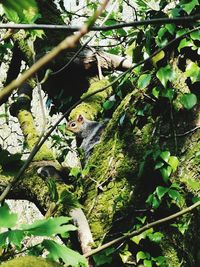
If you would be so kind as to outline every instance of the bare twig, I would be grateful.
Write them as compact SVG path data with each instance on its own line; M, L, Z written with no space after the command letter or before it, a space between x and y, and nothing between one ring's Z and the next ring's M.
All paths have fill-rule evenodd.
M90 31L105 31L129 27L136 27L144 25L158 25L174 23L174 24L181 25L185 24L189 22L192 22L200 20L200 15L198 14L193 16L189 16L170 18L161 18L144 20L140 21L126 22L113 25L105 26L94 26L90 27ZM13 24L10 23L6 24L0 24L0 29L38 29L59 30L64 30L64 29L69 32L71 32L80 31L81 27L80 26L60 25L56 25L36 24Z
M68 67L69 67L69 66L78 56L81 52L92 40L96 35L97 34L96 32L92 34L85 42L78 50L69 61L65 65L55 72L54 72L50 75L56 75ZM109 17L117 2L118 1L116 1L111 8L107 15L101 23L100 26L102 26L108 18Z
M120 242L122 242L132 237L140 234L146 230L164 223L170 221L183 215L189 212L190 212L199 206L200 206L200 201L199 201L194 204L182 210L167 217L165 217L154 222L147 224L139 229L131 232L113 240L95 249L94 249L88 253L85 253L84 256L87 257L91 256L107 248Z

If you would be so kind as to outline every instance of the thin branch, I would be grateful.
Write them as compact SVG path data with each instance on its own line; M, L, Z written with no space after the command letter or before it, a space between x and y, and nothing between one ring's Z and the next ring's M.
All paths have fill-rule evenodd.
M68 67L69 67L69 66L78 56L81 52L92 40L96 35L97 34L96 32L92 34L85 42L72 57L65 65L55 72L54 72L50 75L56 75ZM102 26L104 23L109 17L117 2L115 2L111 8L107 15L104 19L100 25Z
M200 14L198 14L193 16L189 16L170 18L162 18L152 19L137 21L120 23L118 24L106 26L94 26L90 27L90 31L105 31L129 27L135 27L145 25L158 25L174 23L178 25L184 25L189 22L192 22L200 20ZM10 23L6 24L0 24L0 29L38 29L59 30L66 30L70 32L80 31L81 27L80 26L60 25L56 25L36 24L13 24Z
M84 254L85 257L88 257L93 255L107 248L120 242L122 242L132 237L140 234L148 229L152 228L159 225L167 222L174 219L179 217L189 212L190 212L199 206L200 206L200 201L199 201L194 204L180 211L169 216L158 220L151 223L147 224L139 229L131 232L113 240L95 249L94 249L88 253Z
M92 96L107 89L109 87L113 85L120 79L130 72L135 68L147 62L157 54L161 52L159 51L165 50L171 45L185 37L186 35L191 33L200 29L200 27L191 30L186 33L183 34L169 42L168 44L154 52L154 53L144 60L136 64L132 67L120 75L114 80L111 83L104 87L92 92L76 102L76 103L71 106L51 128L44 136L42 140L35 145L26 161L19 171L18 173L13 180L6 188L2 194L0 196L0 202L2 202L5 198L14 184L16 183L29 165L35 155L41 147L57 126L64 118L68 116L71 111L72 110L79 104L84 101L88 99Z

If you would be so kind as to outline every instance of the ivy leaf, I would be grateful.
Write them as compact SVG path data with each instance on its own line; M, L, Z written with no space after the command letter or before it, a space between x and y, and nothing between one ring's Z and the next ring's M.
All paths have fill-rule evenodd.
M153 59L151 59L154 66L156 67L157 66L157 62L161 60L165 57L165 52L162 50L153 57L151 58Z
M150 260L146 260L146 259L143 261L144 267L152 267L152 261Z
M185 75L190 78L192 83L199 82L200 80L200 68L196 63L192 62L191 62L187 65Z
M158 87L154 87L152 90L152 93L155 98L159 98L160 91Z
M173 172L175 172L178 166L179 162L178 158L175 156L171 156L169 159L168 163L172 168Z
M95 262L95 266L100 266L107 263L110 264L112 261L112 255L115 250L115 249L111 247L112 248L108 248L97 254L93 256L93 258Z
M6 203L1 207L0 208L0 227L11 228L15 226L17 221L17 214L13 213L12 214L9 207Z
M154 168L156 170L161 168L162 166L163 168L164 163L162 162L157 162Z
M148 236L153 233L153 228L151 228L138 235L136 236L134 236L130 239L138 245L142 239L144 239Z
M136 261L139 262L140 260L149 259L150 258L150 254L146 252L140 251L136 254Z
M183 95L180 100L182 104L184 107L185 108L188 110L189 110L195 106L197 102L197 98L195 94L189 93L187 93Z
M200 31L194 31L196 32L192 32L190 35L190 36L192 40L196 40L200 41Z
M160 171L163 179L166 183L168 181L172 170L170 166L165 167L167 168L161 168Z
M82 266L82 267L86 267L88 266L87 261L83 256L76 252L70 249L63 245L58 244L54 241L50 240L44 240L42 243L42 244L49 252L48 257L55 261L62 259L65 264L67 264L67 266L77 267Z
M181 40L179 45L177 49L178 49L178 51L179 53L181 49L185 47L192 47L194 44L192 40L188 40L185 38Z
M126 250L127 251L123 251L120 253L119 254L123 263L127 263L128 259L132 256L132 253L130 251Z
M160 81L165 88L167 86L167 82L169 81L173 81L174 80L176 76L174 71L173 70L170 65L166 65L168 66L162 67L157 71L156 75L157 77Z
M170 152L168 151L165 151L161 152L159 156L167 163L168 163L170 156Z
M138 87L141 89L143 89L147 87L150 83L151 79L151 75L149 74L143 74L139 77L138 82Z
M190 0L189 3L183 4L181 6L185 12L189 15L195 7L195 6L199 5L199 4L198 0L191 0L193 1Z
M43 220L39 220L30 225L22 225L22 229L27 231L31 234L37 236L51 236L57 234L63 234L69 231L73 231L77 230L77 229L74 225L70 224L65 225L72 219L68 217L61 216L61 217L45 219Z
M176 27L174 24L166 24L165 27L171 35L173 35L175 31Z
M159 243L164 236L161 232L154 232L156 233L152 233L148 235L148 238L153 242Z
M169 189L168 193L169 197L175 201L180 200L181 196L179 192L177 190Z
M146 203L147 203L155 209L157 209L160 205L161 201L160 203L160 200L157 198L158 197L153 194L149 195L149 196L146 201Z
M117 101L113 101L107 100L103 103L103 107L105 110L109 110L113 108L116 102Z
M159 186L156 188L157 197L158 195L159 200L161 200L163 196L167 193L169 189L165 187Z

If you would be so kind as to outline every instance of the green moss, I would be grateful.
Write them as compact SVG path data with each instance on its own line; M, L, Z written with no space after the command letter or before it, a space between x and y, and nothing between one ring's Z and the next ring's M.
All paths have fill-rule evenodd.
M38 140L38 134L36 130L35 125L31 112L30 112L26 110L20 110L18 113L18 118L24 137L29 148L31 149L34 147ZM51 160L53 159L53 155L51 151L49 150L45 144L40 148L40 149L34 158L34 160L38 160L36 161L43 160Z
M123 127L119 126L119 119L126 106L131 105L132 94L129 94L122 102L114 113L112 119L108 124L102 136L101 143L95 146L93 153L87 165L92 165L97 166L93 169L92 169L88 178L84 182L87 189L87 196L84 205L89 212L88 214L91 228L95 239L100 239L104 232L108 232L117 213L122 213L129 207L133 191L133 185L136 181L137 177L139 160L143 155L146 143L151 137L147 133L151 126L149 125L146 130L146 133L143 137L143 132L137 129L134 133L128 117ZM126 116L129 116L128 111ZM127 129L125 132L123 128Z
M29 256L25 256L23 257L19 257L8 261L1 264L2 267L57 267L61 266L61 265L55 262L46 259L38 258L40 257Z
M167 264L167 266L171 267L175 267L180 266L180 262L178 257L177 252L171 244L165 239L165 243L164 241L162 246L163 252L163 256L165 257Z
M107 88L107 89L92 96L80 104L74 109L72 111L70 114L69 118L72 119L76 118L79 114L85 115L87 119L94 120L94 119L100 111L102 107L102 105L105 100L110 94L112 92L112 88L110 87ZM83 99L83 98L92 93L108 85L109 83L108 81L103 79L103 80L96 81L91 84L87 92L88 93L83 94L81 98Z
M23 30L18 31L16 34L13 35L14 40L18 42L20 49L23 53L24 57L25 57L27 62L31 65L32 63L33 54L29 46L28 47L27 37L27 33Z

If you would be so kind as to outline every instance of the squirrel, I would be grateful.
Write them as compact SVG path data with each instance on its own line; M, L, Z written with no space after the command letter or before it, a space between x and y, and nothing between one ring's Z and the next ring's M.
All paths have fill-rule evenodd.
M68 122L66 129L74 133L75 133L76 137L77 137L77 141L81 141L80 148L83 149L86 160L90 155L91 151L96 144L99 143L102 132L103 131L105 127L105 123L103 123L86 119L83 115L78 115L76 119Z

